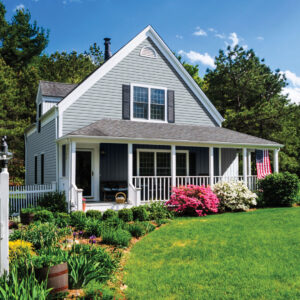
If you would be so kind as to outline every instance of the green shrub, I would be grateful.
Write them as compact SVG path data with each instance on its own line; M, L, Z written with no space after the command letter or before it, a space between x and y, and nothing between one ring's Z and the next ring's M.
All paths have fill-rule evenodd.
M137 222L136 223L130 224L129 223L128 230L132 236L138 238L146 234L146 231L145 226Z
M103 230L116 229L123 229L127 226L126 225L123 220L122 220L117 217L113 217L103 221L102 222L102 226Z
M115 230L109 229L111 230L106 230L102 233L102 237L103 243L116 246L124 247L128 247L131 239L131 235L127 230L119 229Z
M52 212L44 209L45 210L41 210L34 213L34 218L33 216L34 221L39 221L43 223L49 222L53 222L54 221L54 217Z
M111 210L113 209L110 209L106 210L103 214L102 219L105 220L109 219L110 218L114 218L118 216L118 215L117 211Z
M101 211L95 210L89 210L86 212L86 216L89 218L93 218L101 220L102 219L102 215Z
M170 222L170 220L168 219L157 219L159 220L155 220L155 222L157 225L159 227L164 224L166 224Z
M149 216L149 213L144 206L137 206L139 207L135 207L131 208L131 209L133 213L133 219L139 221L144 221L148 220Z
M141 222L141 224L145 227L146 233L149 233L155 230L156 227L150 222Z
M168 210L165 204L158 202L153 202L148 205L145 205L146 210L149 212L149 220L154 220L171 218L172 217L172 213Z
M33 264L36 269L38 269L46 267L50 267L63 263L67 261L65 253L60 247L48 247L50 248L45 248L41 249L38 252L39 256L33 256L32 259Z
M95 281L91 281L84 289L84 291L86 299L101 300L112 300L116 299L114 296L114 291L104 284L102 283L100 283L94 280Z
M68 208L66 200L65 193L63 192L52 192L44 195L39 201L39 205L53 212L68 212Z
M43 210L43 208L39 206L35 207L30 207L21 209L21 213L24 214L30 213L29 214L38 212L39 211Z
M59 228L52 223L44 223L36 222L31 224L27 227L22 228L14 231L10 236L10 240L12 241L20 239L27 241L33 244L33 245L36 250L47 247L52 247L56 246L61 238L71 233L70 228Z
M92 218L87 218L85 229L85 233L88 237L93 235L100 238L101 234L102 225L100 220Z
M299 178L294 174L287 172L279 173L271 174L267 176L263 179L258 181L258 187L262 192L262 205L268 207L287 206L291 206L296 200L299 188Z
M124 222L128 222L133 221L133 213L131 209L127 209L125 208L118 211L118 217L124 221Z
M69 226L71 222L71 219L70 214L66 213L54 213L54 219L55 217L54 221L56 225L60 228L63 228Z
M70 216L71 220L70 222L72 226L74 226L76 230L84 230L85 226L86 226L87 218L85 213L81 211L74 211L76 212L72 212Z

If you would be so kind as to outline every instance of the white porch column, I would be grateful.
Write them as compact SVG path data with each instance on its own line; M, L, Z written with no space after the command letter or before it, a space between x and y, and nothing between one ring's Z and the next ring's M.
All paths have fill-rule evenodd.
M176 147L177 146L173 145L171 147L171 178L172 176L171 183L172 187L175 187L176 185Z
M251 152L252 151L248 150L248 175L251 176Z
M213 186L214 182L214 149L213 147L209 147L209 182L211 187Z
M133 177L133 146L130 142L128 145L128 184L133 184L132 175Z
M245 184L247 185L247 148L243 148L243 179Z
M222 148L219 148L219 165L218 163L219 167L219 176L222 176Z
M278 173L279 171L279 158L278 153L279 155L279 149L274 149L274 173Z
M74 200L73 189L73 185L76 185L76 142L72 141L70 141L69 146L69 209L71 212L71 204L75 205Z

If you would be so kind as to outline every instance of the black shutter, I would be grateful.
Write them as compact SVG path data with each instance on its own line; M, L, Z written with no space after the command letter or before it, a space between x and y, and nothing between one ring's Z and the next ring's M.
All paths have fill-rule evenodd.
M41 154L41 184L44 184L44 154Z
M167 93L167 110L168 122L171 123L175 123L175 92L172 90L168 90Z
M62 176L65 177L66 175L66 145L62 145Z
M36 155L34 158L34 184L37 184L37 168L38 158Z
M130 85L122 85L122 118L126 120L130 120Z

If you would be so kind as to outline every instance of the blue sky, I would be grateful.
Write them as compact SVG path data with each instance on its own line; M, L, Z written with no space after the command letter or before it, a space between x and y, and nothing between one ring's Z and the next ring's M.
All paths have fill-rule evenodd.
M32 15L32 19L37 20L38 24L50 30L50 42L46 50L47 53L66 50L85 51L94 41L102 46L104 37L112 37L112 51L115 52L150 23L173 51L182 53L185 60L199 65L201 76L205 73L206 68L213 68L213 61L219 49L225 49L227 44L233 45L237 43L249 48L253 48L259 57L264 58L266 62L274 70L278 68L285 73L290 83L285 92L289 92L291 100L300 104L300 0L253 0L249 1L239 0L211 0L207 1L151 0L146 1L130 0L117 1L109 0L2 0L6 7L8 17L11 17L15 9L24 7L29 9Z

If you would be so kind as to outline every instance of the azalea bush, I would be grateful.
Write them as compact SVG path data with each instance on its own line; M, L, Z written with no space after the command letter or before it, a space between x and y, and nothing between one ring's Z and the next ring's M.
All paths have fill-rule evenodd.
M249 190L247 186L241 181L231 181L227 182L219 182L213 186L213 190L219 200L219 210L223 212L226 211L243 211L247 210L251 207L257 205L257 195Z
M170 200L165 203L171 209L178 213L185 215L205 216L205 215L218 212L219 201L216 195L214 194L209 186L187 185L189 186L182 186L173 188L172 193Z

